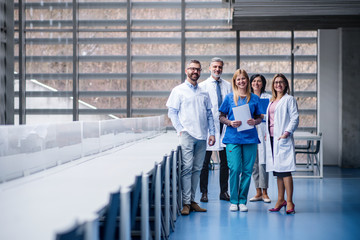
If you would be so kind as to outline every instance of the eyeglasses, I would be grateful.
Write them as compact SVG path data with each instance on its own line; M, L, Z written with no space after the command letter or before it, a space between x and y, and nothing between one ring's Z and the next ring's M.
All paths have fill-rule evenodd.
M200 68L189 67L188 69L187 67L188 70L201 72L203 70Z
M286 83L284 82L286 81L276 81L275 80L274 85L281 84L281 85Z

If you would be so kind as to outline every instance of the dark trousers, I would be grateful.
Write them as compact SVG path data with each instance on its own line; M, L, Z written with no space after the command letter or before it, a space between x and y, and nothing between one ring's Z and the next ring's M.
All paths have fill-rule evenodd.
M228 190L228 186L229 170L227 162L226 154L226 150L225 149L221 151L219 151L220 159L220 175L219 179L220 185L220 189L221 193L227 192ZM201 193L207 193L208 191L208 185L209 165L212 153L212 151L206 151L206 153L203 165L200 176L200 189Z

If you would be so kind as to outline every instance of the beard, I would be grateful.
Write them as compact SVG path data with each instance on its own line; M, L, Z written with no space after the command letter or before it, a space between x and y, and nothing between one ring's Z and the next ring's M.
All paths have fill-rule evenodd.
M216 78L220 78L221 74L222 73L218 74L214 71L211 71L211 75Z
M187 75L189 79L191 79L193 81L197 81L199 79L200 75L197 73L188 73Z

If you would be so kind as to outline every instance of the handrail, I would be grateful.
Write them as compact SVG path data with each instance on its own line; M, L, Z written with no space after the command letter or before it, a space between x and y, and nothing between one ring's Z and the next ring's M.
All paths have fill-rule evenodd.
M11 126L0 126L0 183L22 177L88 156L100 153L125 144L154 136L165 130L164 121L164 115L159 116L139 118L128 118L89 122L73 122L52 124Z

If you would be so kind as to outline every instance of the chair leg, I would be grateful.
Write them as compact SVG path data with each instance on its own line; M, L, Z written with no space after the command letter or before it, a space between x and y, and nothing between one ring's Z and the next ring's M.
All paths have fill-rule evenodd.
M165 219L163 215L161 215L161 222L162 222L161 226L162 224L161 229L161 237L162 239L166 239L167 240L168 238L165 227L166 223L165 225Z
M311 155L307 154L307 163L306 168L309 168L310 162L311 161L310 156Z
M214 168L214 162L212 158L210 158L209 166L210 164L209 168L210 170L214 170L215 166Z
M314 167L314 154L312 154L311 160L311 164L312 170L315 174Z
M174 231L175 227L174 221L173 218L174 220L173 216L173 212L171 210L169 215L170 217L170 226L172 231Z
M320 174L320 168L317 155L315 153L315 156L314 156L316 160L316 164L319 176Z

